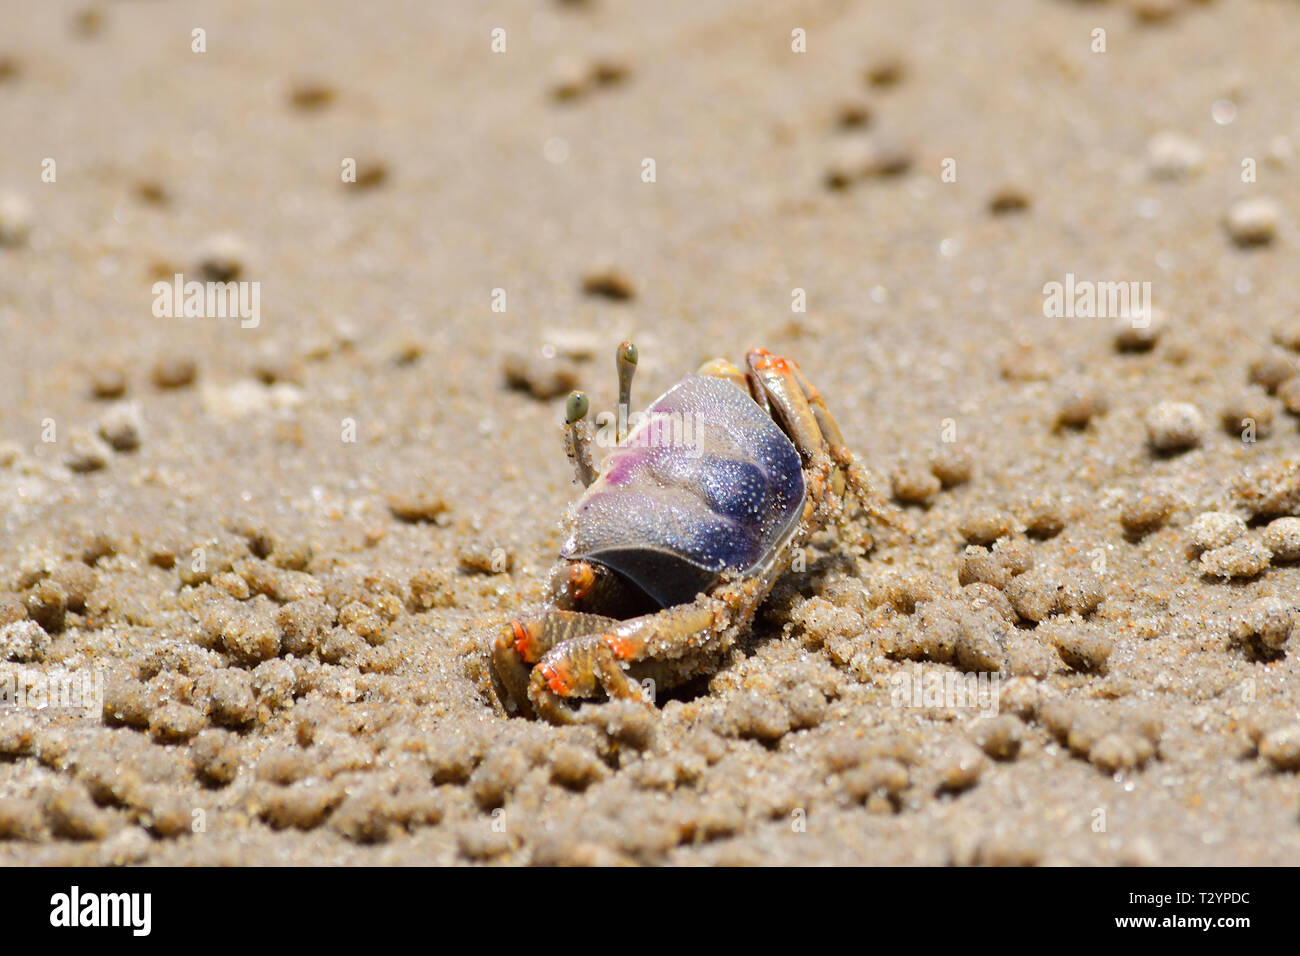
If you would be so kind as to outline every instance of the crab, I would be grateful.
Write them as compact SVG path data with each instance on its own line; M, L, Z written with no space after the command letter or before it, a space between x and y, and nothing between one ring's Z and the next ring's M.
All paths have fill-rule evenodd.
M495 686L506 709L560 724L578 721L583 699L634 700L653 706L656 690L676 687L716 668L725 652L747 632L760 605L814 533L834 523L847 540L855 499L867 516L895 523L893 514L848 446L821 396L793 361L757 347L747 353L745 371L720 358L706 363L652 402L628 432L631 385L637 362L637 348L625 341L616 350L619 396L613 449L598 472L592 460L593 429L586 417L591 403L581 391L568 395L564 427L566 451L585 490L569 514L569 532L550 580L550 601L537 612L510 622L496 636L489 651Z

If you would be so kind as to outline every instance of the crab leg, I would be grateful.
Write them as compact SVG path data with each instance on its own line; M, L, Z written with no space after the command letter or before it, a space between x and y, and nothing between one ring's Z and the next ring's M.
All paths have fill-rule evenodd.
M776 356L764 349L753 349L747 354L748 378L751 390L782 425L805 462L805 479L808 490L808 504L816 510L820 521L824 521L836 513L835 499L843 495L845 477L836 468L816 416L794 374L794 363L787 359Z
M703 645L719 631L727 616L716 601L713 607L697 604L682 605L622 622L611 621L602 629L556 644L533 669L527 694L537 712L552 723L568 723L574 720L573 711L562 703L564 698L589 697L601 688L612 698L644 700L637 685L623 669L624 665L654 658L680 658L686 651Z
M529 675L535 664L555 646L576 637L618 624L613 618L564 610L553 610L544 614L512 621L500 631L493 645L493 662L498 675L513 699L527 710L528 704Z
M907 529L906 519L889 506L883 495L877 491L869 475L845 443L841 431L817 390L802 373L794 361L774 356L765 349L752 349L747 356L751 380L779 412L795 444L806 458L812 458L816 451L828 453L836 468L831 479L834 490L841 494L846 484L871 516L895 527Z
M803 374L796 362L790 361L788 365L814 416L827 449L838 466L844 470L851 486L856 493L867 496L863 498L864 505L875 492L868 477L845 442L837 423L815 387Z
M710 650L723 650L749 623L762 600L786 566L775 562L757 574L719 588L713 596L621 622L610 621L606 628L555 644L532 671L528 692L536 713L553 723L569 723L575 719L573 710L562 703L562 699L589 697L599 689L612 698L645 700L625 668L642 663L653 664L655 671L679 683L690 675Z
M575 722L574 712L560 702L562 698L592 696L599 686L612 698L642 700L638 687L622 669L615 652L608 642L609 634L588 634L567 641L556 647L533 670L529 681L528 696L537 713L554 725Z

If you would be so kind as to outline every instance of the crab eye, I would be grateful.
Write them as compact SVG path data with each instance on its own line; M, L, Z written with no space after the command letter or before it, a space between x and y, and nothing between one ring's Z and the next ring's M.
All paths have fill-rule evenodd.
M588 397L582 391L573 391L568 397L566 404L566 424L571 425L583 419L587 414L590 405Z
M635 366L638 361L638 353L635 345L629 341L624 341L619 345L617 353L617 359L620 366L627 365Z

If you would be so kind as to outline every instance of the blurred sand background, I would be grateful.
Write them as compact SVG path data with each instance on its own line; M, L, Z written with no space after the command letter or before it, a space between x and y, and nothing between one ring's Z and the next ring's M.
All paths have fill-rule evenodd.
M1048 863L1293 864L1300 858L1298 637L1288 636L1299 580L1279 518L1300 514L1295 375L1300 6L1287 0L1142 2L658 3L0 2L0 677L102 669L107 680L104 712L0 707L0 863ZM602 409L614 402L613 348L624 337L640 346L639 406L706 359L762 345L798 360L881 483L892 481L917 528L855 560L821 540L810 573L782 583L751 638L717 673L649 713L612 708L594 725L557 729L505 717L493 699L481 649L498 627L539 602L576 488L560 444L564 391L579 383ZM261 323L154 317L154 281L204 272L261 283ZM1150 334L1109 318L1044 318L1044 283L1084 279L1150 282L1158 321ZM891 681L914 670L999 672L1002 714L891 704ZM1158 404L1197 407L1187 435ZM1229 551L1197 557L1196 533ZM358 161L359 182L340 182L344 159ZM1258 421L1257 442L1242 441L1241 417Z

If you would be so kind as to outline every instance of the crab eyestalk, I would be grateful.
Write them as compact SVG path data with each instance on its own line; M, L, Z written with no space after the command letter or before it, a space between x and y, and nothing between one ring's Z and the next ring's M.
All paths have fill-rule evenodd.
M616 364L618 376L619 390L616 425L617 442L621 447L626 441L630 411L631 386L637 363L638 355L635 345L629 341L623 341L616 350Z
M592 430L586 418L590 405L588 397L582 391L572 391L566 402L565 441L566 453L574 467L578 480L586 487L591 485L597 477L591 454Z

